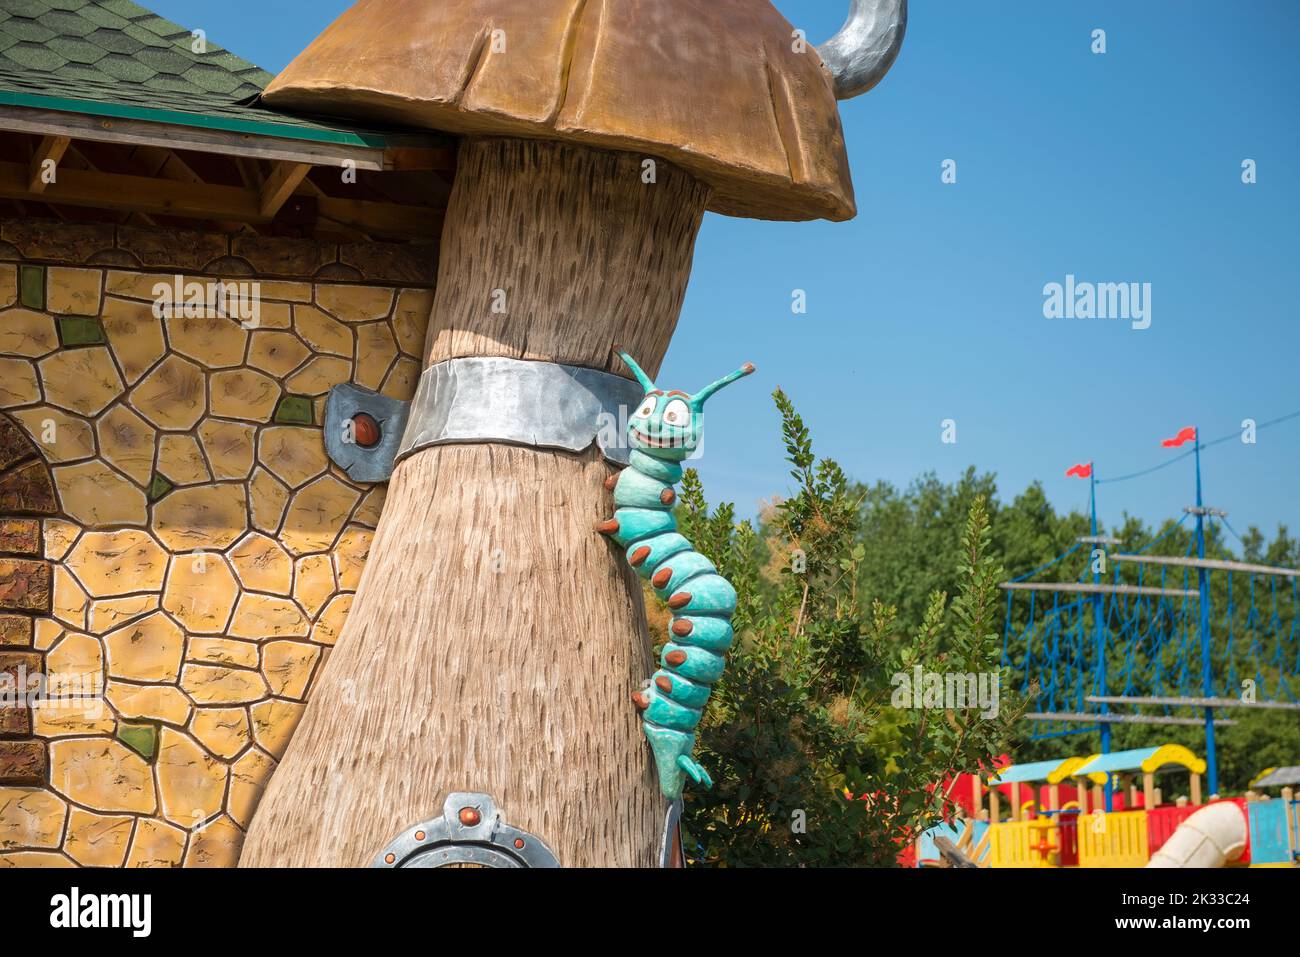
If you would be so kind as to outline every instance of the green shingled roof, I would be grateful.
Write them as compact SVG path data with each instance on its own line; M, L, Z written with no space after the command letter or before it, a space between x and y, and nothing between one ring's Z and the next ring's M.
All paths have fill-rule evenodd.
M256 99L272 75L206 39L205 52L195 53L191 31L127 0L0 0L0 105L31 107L324 142L384 146L383 132L363 130L330 120L316 121L261 108Z

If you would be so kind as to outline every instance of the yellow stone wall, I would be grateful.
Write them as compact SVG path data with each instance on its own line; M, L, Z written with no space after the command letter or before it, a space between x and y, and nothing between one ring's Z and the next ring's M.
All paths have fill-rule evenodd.
M50 700L32 708L32 734L48 743L48 777L45 786L0 786L0 866L229 866L236 862L245 829L350 607L383 501L384 488L353 483L325 455L320 426L327 389L346 380L407 400L415 389L433 292L426 288L316 281L261 280L261 325L251 330L221 315L158 320L153 313L153 287L176 274L110 267L43 265L44 305L34 309L35 274L22 276L19 263L0 263L0 412L22 425L49 464L58 498L59 516L41 519L43 556L53 563L52 613L35 617L33 647L44 655L46 674L98 676L103 697ZM312 425L279 422L288 396L306 397ZM185 276L207 284L217 276Z

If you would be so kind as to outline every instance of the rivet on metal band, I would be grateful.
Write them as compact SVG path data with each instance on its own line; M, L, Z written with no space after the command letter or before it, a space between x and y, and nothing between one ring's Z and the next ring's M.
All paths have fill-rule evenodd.
M344 469L353 481L365 483L387 482L392 473L398 447L406 426L409 403L387 397L368 389L348 383L333 386L327 398L324 419L324 440L327 453L332 461Z
M602 371L556 363L492 357L454 359L431 365L423 374L411 406L405 433L396 457L397 461L422 449L439 444L497 442L581 452L596 441L606 459L627 466L631 452L624 441L626 419L642 399L642 388L633 380Z

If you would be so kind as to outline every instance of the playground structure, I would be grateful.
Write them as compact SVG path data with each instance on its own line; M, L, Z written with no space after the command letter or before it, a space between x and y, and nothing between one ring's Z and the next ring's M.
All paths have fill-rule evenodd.
M1212 794L1202 802L1202 777L1207 764L1181 745L1168 744L1156 747L1012 765L990 775L986 787L979 777L965 776L974 789L974 804L963 800L965 816L927 828L916 843L916 867L945 866L944 841L975 865L995 868L1211 867L1231 866L1288 867L1300 864L1300 801L1291 787L1283 786L1277 798L1253 790L1238 798L1221 799ZM1166 801L1168 791L1157 783L1177 785L1185 773L1188 792ZM1003 817L1002 798L1010 793L1010 812ZM987 805L979 796L987 792Z
M926 829L916 845L917 866L946 866L959 859L990 867L1291 867L1300 859L1300 819L1294 786L1300 783L1300 767L1266 768L1242 797L1220 799L1215 729L1235 723L1215 711L1242 709L1300 711L1300 571L1211 554L1227 532L1240 539L1222 511L1204 505L1200 452L1236 437L1235 433L1203 444L1198 429L1188 427L1163 443L1167 449L1193 441L1194 448L1150 469L1102 480L1091 463L1073 466L1066 474L1090 480L1091 533L1051 561L1003 584L1007 594L1002 665L1018 679L1018 691L1030 700L1035 741L1100 732L1099 753L1008 765L987 778L987 809L981 800L986 784L969 774L948 792L967 816ZM1125 543L1098 533L1097 485L1142 477L1188 458L1195 464L1195 503L1144 547L1130 551L1115 550ZM1204 727L1205 760L1178 744L1111 751L1114 724ZM1086 546L1089 559L1075 581L1033 581ZM1183 554L1160 554L1159 548L1195 517ZM1172 773L1186 774L1187 789L1170 803L1158 780ZM1264 423L1265 428L1296 417L1295 413ZM1010 815L1001 815L1002 798L1010 799ZM1265 788L1280 788L1276 798L1262 792Z
M1264 769L1242 797L1220 798L1215 729L1235 723L1215 711L1248 709L1300 712L1300 570L1239 560L1222 548L1223 531L1245 543L1228 522L1226 512L1204 505L1200 452L1238 437L1234 434L1202 443L1199 430L1189 427L1162 443L1167 449L1193 441L1194 448L1147 470L1101 480L1092 463L1076 465L1065 474L1090 480L1091 531L1061 555L1001 585L1007 593L1002 663L1030 703L1031 742L1100 732L1100 752L1003 766L988 776L961 775L947 787L947 797L962 814L925 829L906 859L917 866L1058 867L1292 867L1300 863L1300 766ZM1142 477L1191 457L1195 466L1195 502L1143 547L1125 552L1121 540L1098 533L1097 486ZM1203 726L1205 760L1179 744L1111 751L1113 725ZM1087 546L1089 560L1074 581L1033 580ZM1186 774L1186 792L1169 801L1159 782L1171 773ZM1159 553L1194 516L1182 555ZM1294 413L1261 424L1266 428L1300 416Z
M1216 729L1234 723L1215 712L1251 709L1300 710L1300 570L1237 560L1222 544L1226 532L1245 544L1229 523L1226 512L1204 505L1201 450L1227 441L1227 436L1203 444L1198 429L1186 428L1164 446L1194 442L1194 448L1149 470L1102 480L1091 463L1068 472L1090 480L1091 531L1060 556L1003 584L1007 593L1002 664L1017 678L1018 691L1030 698L1035 740L1100 732L1101 755L1110 753L1113 725L1203 726L1207 785L1211 793L1219 791ZM1142 548L1124 551L1122 541L1098 533L1097 486L1145 476L1191 456L1195 465L1195 502ZM1088 560L1074 582L1033 580L1086 546ZM1195 519L1182 554L1160 554L1191 518ZM1104 785L1106 807L1111 808L1111 784ZM1264 424L1275 425L1291 415Z
M1010 765L970 784L973 800L962 795L966 818L930 827L916 844L917 866L940 866L957 856L988 867L1290 867L1298 861L1300 824L1293 785L1300 782L1300 768L1267 769L1244 796L1220 799L1215 729L1235 723L1215 712L1245 709L1300 710L1300 571L1237 559L1222 548L1223 531L1238 537L1223 511L1204 505L1200 452L1231 437L1202 443L1199 430L1188 428L1163 443L1168 448L1194 441L1194 448L1149 470L1101 480L1091 462L1066 473L1090 480L1091 533L1049 562L1003 584L1007 594L1002 665L1017 678L1018 691L1031 701L1032 741L1100 732L1099 753ZM1144 547L1125 551L1120 540L1099 533L1096 487L1149 474L1189 457L1195 462L1195 503ZM1205 759L1179 744L1111 751L1112 729L1115 724L1204 727ZM1085 547L1089 560L1074 581L1034 580ZM1193 517L1183 554L1159 553ZM1186 776L1186 791L1167 801L1170 774ZM1261 792L1268 786L1282 789L1275 798ZM1002 798L1009 798L1010 812L1003 818Z

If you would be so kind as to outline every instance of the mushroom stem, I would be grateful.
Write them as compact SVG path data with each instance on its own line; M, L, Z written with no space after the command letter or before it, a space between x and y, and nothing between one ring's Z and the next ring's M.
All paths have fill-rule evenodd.
M579 454L497 444L456 444L425 449L398 463L348 622L312 693L306 712L253 820L241 863L246 866L364 866L393 834L429 816L449 791L489 792L512 824L540 836L565 866L656 866L666 808L629 694L653 667L638 580L593 525L610 512L605 480L614 470L593 448ZM442 241L438 282L426 351L429 362L480 355L548 360L626 373L614 356L615 344L628 348L656 373L678 317L709 188L662 161L647 184L641 156L533 140L471 139L463 144Z

